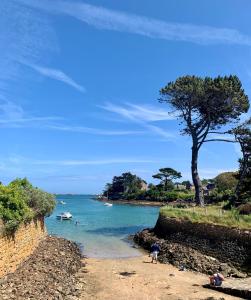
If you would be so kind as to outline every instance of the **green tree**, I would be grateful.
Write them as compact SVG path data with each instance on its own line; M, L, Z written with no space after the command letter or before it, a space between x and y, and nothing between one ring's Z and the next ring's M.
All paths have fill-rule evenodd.
M251 199L251 143L251 117L250 119L228 132L233 134L235 138L235 141L239 143L242 153L242 157L239 161L240 166L238 176L237 174L238 182L235 192L238 200L241 202L245 202L247 199Z
M172 189L173 185L172 180L174 180L182 177L180 172L178 172L175 170L171 168L163 168L159 169L159 171L160 172L152 176L153 178L158 179L160 180L162 185L164 186L164 190L167 191L171 187Z
M115 199L123 198L128 194L132 194L137 192L141 189L143 181L142 179L135 175L130 173L131 172L126 172L119 176L114 176L111 184L107 183L105 188L104 193L105 196L109 195L110 198Z
M223 172L215 177L214 181L219 192L223 192L227 190L231 190L233 192L235 191L238 181L236 177L236 172Z
M192 152L191 167L192 177L195 188L195 199L198 205L204 206L204 201L202 184L198 172L198 157L201 146L206 142L212 141L216 139L207 139L209 132L218 129L229 123L237 120L241 114L247 112L249 107L249 103L247 95L245 94L240 81L237 76L229 76L213 78L207 77L203 78L194 76L186 76L178 78L175 82L169 82L165 87L160 90L160 102L167 103L176 114L184 126L181 132L186 135L190 135L192 139Z
M137 176L132 174L129 172L122 174L123 180L124 189L124 193L133 193L137 192L141 188L143 180L138 177Z

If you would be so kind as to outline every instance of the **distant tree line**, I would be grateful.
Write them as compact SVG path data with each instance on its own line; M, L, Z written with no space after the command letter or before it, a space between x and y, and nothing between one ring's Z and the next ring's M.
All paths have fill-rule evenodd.
M152 177L160 181L157 185L151 183L147 185L146 181L137 176L130 173L131 172L124 173L120 176L114 176L112 182L107 184L103 193L103 195L109 199L114 200L138 200L161 201L165 201L163 202L178 200L176 199L190 200L192 201L194 197L194 193L189 190L186 186L181 190L176 188L175 180L181 178L181 173L171 168L161 168L158 173L153 175ZM191 185L189 181L185 181L188 182Z

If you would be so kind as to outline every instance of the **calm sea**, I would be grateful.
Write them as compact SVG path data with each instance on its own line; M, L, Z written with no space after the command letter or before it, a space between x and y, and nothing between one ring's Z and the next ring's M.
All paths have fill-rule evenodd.
M90 257L110 258L113 257L129 257L141 255L139 251L131 246L127 239L127 236L147 227L154 227L158 216L159 208L155 207L131 206L132 205L115 204L111 207L104 206L103 203L93 200L91 195L62 195L57 197L57 200L66 202L66 205L58 204L54 212L46 221L48 232L74 241L80 243L83 249L83 253ZM63 221L55 219L57 215L68 210L73 216L72 221ZM78 220L78 225L75 224Z

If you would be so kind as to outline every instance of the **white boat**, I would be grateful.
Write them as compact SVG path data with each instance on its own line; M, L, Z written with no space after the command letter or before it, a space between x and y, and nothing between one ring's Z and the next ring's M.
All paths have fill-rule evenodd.
M60 204L65 205L66 203L67 202L61 201L60 200Z
M105 202L107 203L104 203L105 206L109 206L110 207L114 205L111 203Z
M70 212L65 212L63 213L59 214L61 215L57 215L57 219L65 220L69 220L73 217L72 216Z

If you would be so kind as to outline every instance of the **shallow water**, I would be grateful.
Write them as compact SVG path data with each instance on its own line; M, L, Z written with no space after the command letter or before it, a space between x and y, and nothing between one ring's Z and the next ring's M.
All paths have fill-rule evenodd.
M118 257L123 258L141 255L139 251L131 246L127 239L127 236L145 228L154 226L158 216L159 208L155 207L134 206L119 204L115 204L111 207L106 206L102 203L91 199L91 195L62 195L57 197L57 200L66 202L66 205L58 204L54 212L50 217L46 219L46 223L49 234L54 234L80 243L83 248L83 253L89 257L111 258ZM62 221L56 219L56 215L65 211L70 211L74 218L70 221ZM75 224L78 220L78 225Z

